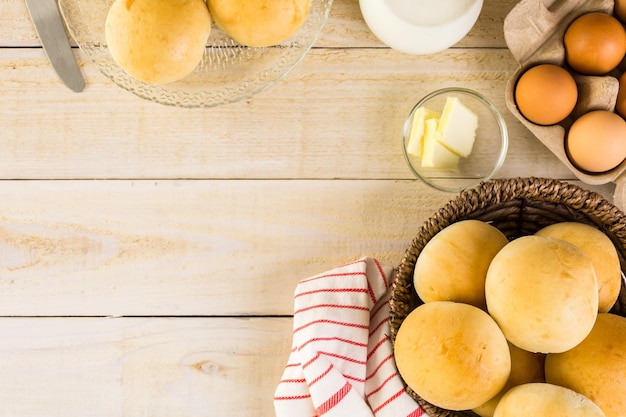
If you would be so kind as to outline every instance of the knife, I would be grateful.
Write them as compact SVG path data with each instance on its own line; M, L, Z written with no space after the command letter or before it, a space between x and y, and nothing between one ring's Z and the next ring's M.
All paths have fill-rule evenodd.
M72 51L59 10L56 0L26 0L27 6L46 55L57 73L66 86L75 92L79 92L83 90L85 86L85 82Z

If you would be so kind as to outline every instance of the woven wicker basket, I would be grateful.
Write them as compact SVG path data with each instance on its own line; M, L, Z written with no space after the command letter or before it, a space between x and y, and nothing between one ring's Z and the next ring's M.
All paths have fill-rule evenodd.
M550 224L566 221L574 221L589 224L601 230L613 241L619 254L622 271L626 271L626 214L610 203L597 193L583 189L578 186L550 179L532 178L519 178L515 179L499 179L483 183L476 188L462 192L453 200L441 208L423 224L408 248L398 268L397 276L392 288L390 303L390 336L393 343L401 323L412 310L423 303L418 297L413 287L413 273L416 260L422 249L433 236L450 224L467 219L476 219L490 222L499 229L511 240L521 236L532 234ZM431 417L474 417L478 415L470 411L452 411L439 408L425 401L407 386L407 391ZM622 288L617 302L610 312L626 316L626 286L622 280Z

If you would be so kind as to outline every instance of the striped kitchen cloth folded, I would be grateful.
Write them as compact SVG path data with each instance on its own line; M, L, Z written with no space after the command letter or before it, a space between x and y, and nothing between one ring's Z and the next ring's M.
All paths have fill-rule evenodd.
M382 266L376 259L363 258L357 261L300 281L295 291L293 344L286 368L275 392L274 404L277 417L311 417L315 416L336 417L418 417L427 415L405 391L394 361L392 344L389 338L389 304L390 288L394 273L392 268Z

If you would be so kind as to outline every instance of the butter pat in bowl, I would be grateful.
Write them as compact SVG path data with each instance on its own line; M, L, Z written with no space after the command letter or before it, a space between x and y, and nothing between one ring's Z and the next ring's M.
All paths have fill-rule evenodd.
M451 47L464 37L473 27L482 9L483 0L359 0L360 8L365 21L371 31L381 42L398 51L416 55L431 54Z
M496 107L480 93L462 88L445 88L428 94L413 107L405 121L402 140L405 159L415 176L431 187L442 191L455 192L474 187L482 182L493 178L504 162L508 146L508 133L505 123Z

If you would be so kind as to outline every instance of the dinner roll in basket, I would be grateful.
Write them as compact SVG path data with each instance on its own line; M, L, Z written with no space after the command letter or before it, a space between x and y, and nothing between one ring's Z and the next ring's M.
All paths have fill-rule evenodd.
M450 301L463 302L481 308L486 308L485 289L485 277L489 266L493 258L508 242L506 236L496 228L484 222L476 220L466 220L452 224L433 237L424 248L415 265L414 278L414 284L418 295L424 302L437 301Z
M605 415L599 407L588 398L570 389L547 383L530 383L517 386L508 391L502 398L495 410L494 417L528 417L532 416L543 417L605 417Z
M408 315L419 306L424 304L417 294L413 285L413 275L416 261L426 244L438 233L453 223L469 219L481 220L497 228L511 241L524 236L533 235L546 226L562 222L577 222L592 226L607 236L616 248L622 272L626 266L626 214L599 194L576 185L553 179L529 177L522 178L496 179L482 183L478 186L460 193L423 222L415 237L410 243L398 267L390 300L390 338L394 345L400 327ZM419 395L407 385L406 390L431 417L476 417L477 413L467 410L453 410L435 405ZM620 293L609 312L626 317L626 285L622 279Z
M536 235L561 239L571 243L580 248L592 261L598 282L599 304L598 310L602 313L609 311L614 304L619 294L622 279L619 258L615 245L606 235L596 228L586 224L575 222L561 222L546 227L538 231Z
M436 301L421 305L410 313L397 334L394 347L395 360L400 374L410 387L418 391L430 402L449 409L458 410L475 408L492 398L503 388L510 374L511 360L508 344L503 334L493 319L484 311L468 304L448 301Z
M586 396L596 403L604 412L607 417L626 417L626 318L615 314L607 313L600 313L590 334L584 341L569 351L557 354L549 354L546 358L545 369L546 381L567 387Z
M533 235L518 238L509 243L495 256L488 269L485 284L485 291L488 311L498 324L509 341L519 347L528 351L542 353L563 352L572 348L581 342L591 331L598 312L598 290L594 267L589 257L578 247L563 240Z

